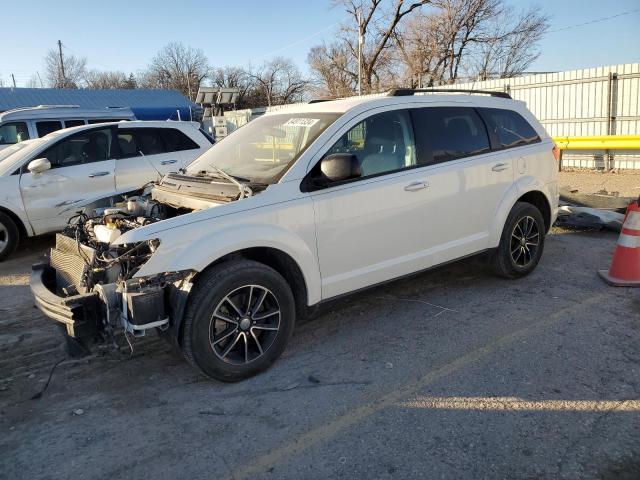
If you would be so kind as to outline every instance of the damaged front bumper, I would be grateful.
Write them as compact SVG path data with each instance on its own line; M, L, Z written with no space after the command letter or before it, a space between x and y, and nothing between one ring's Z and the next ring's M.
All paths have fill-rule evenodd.
M119 330L138 336L143 336L148 329L156 329L168 333L168 340L178 344L179 327L191 286L190 277L194 272L189 271L169 273L155 276L151 278L135 278L115 284L99 284L90 292L67 296L60 296L57 283L58 274L48 261L33 265L30 281L30 286L37 307L48 317L65 326L67 335L77 339L108 338Z
M75 338L87 338L96 334L98 330L98 322L100 318L101 302L96 292L86 293L65 297L61 297L56 294L56 272L47 261L33 266L30 281L30 287L37 307L47 316L65 326L68 335Z

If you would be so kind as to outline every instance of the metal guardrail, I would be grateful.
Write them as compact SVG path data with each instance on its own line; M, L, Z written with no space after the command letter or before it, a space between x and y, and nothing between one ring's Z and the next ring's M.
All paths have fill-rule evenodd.
M596 150L600 150L604 151L606 162L605 164L607 169L613 169L613 163L612 157L610 150L640 150L640 135L605 135L601 136L576 136L552 137L559 151L558 162L559 171L562 170L562 160L563 152L567 150L587 150L591 151Z
M606 135L602 136L586 136L564 137L554 137L553 139L557 146L561 150L633 150L640 149L640 135Z

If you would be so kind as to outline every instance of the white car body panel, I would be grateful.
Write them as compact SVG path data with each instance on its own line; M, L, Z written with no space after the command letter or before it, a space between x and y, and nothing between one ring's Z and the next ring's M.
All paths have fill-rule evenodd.
M13 214L19 218L29 236L61 230L71 216L83 206L105 197L138 189L162 175L177 170L206 151L211 145L204 135L190 122L143 121L95 124L59 130L41 138L27 141L9 147L10 153L3 152L0 162L0 208ZM199 148L189 150L117 160L113 159L52 169L39 174L33 174L29 172L15 173L36 158L57 142L82 131L108 127L115 128L171 128L180 130L198 144Z
M498 246L505 220L516 201L527 192L543 192L551 207L553 221L557 212L556 163L552 155L553 141L521 102L494 97L429 95L422 97L389 97L346 100L291 107L270 114L301 112L345 112L316 139L276 184L256 196L173 218L129 231L115 241L118 245L158 238L161 246L135 276L142 277L167 271L192 270L201 271L224 255L248 248L263 247L275 248L289 255L300 267L308 292L307 304L312 305L326 299ZM441 105L503 108L517 111L529 121L542 139L539 143L396 172L307 193L301 191L301 181L339 137L359 121L379 111ZM416 180L428 183L429 187L408 193L403 188Z

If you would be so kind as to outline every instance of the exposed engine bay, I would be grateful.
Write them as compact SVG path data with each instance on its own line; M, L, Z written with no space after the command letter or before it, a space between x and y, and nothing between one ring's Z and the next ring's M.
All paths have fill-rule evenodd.
M85 207L72 218L67 226L56 238L56 245L51 251L47 288L60 297L71 299L91 297L97 312L83 314L95 317L95 328L85 328L82 333L109 339L120 326L124 332L142 336L150 328L168 329L171 318L182 313L195 271L167 272L150 277L135 278L135 274L159 247L159 240L152 240L129 244L112 244L122 235L128 231L170 218L252 196L254 192L249 186L221 172L203 173L197 175L169 174L156 184L150 184L140 191L101 200ZM67 323L69 336L79 337L79 330L70 328Z

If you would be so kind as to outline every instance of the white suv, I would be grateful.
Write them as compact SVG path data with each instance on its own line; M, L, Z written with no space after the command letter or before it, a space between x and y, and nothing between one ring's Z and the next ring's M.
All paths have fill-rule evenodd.
M191 122L143 121L126 121L128 122L94 124L59 130L38 139L23 141L0 151L0 260L9 256L16 247L20 238L61 230L76 212L85 205L99 199L133 191L187 165L211 146L211 140Z
M498 93L450 94L419 94L412 90L393 90L385 97L349 99L300 105L270 113L244 126L211 148L179 174L169 174L145 196L131 198L112 209L87 212L60 234L49 262L33 266L32 289L38 306L45 314L65 325L67 334L81 340L110 338L118 329L137 336L156 328L180 346L188 360L211 378L232 382L264 370L282 353L293 331L295 320L326 300L467 256L489 250L496 273L513 279L532 272L542 255L545 235L556 218L558 200L553 142L523 103Z

